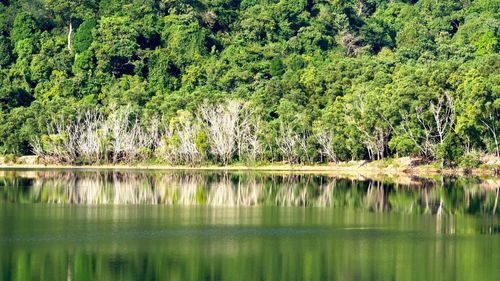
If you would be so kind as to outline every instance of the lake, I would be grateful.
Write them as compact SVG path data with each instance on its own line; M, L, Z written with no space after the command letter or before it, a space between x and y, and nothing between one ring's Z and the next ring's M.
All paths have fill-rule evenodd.
M378 177L372 179L331 175L250 172L188 171L0 170L0 280L353 280L500 280L500 235L499 178L457 177L420 178L407 176L396 178Z

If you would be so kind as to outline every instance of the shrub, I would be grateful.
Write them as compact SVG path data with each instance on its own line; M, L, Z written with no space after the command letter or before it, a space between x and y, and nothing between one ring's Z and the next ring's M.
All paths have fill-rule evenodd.
M480 163L480 153L477 151L472 151L470 152L465 154L461 160L459 166L463 168L470 169L479 167Z
M441 164L441 168L446 167L451 167L455 166L460 156L463 152L463 151L457 140L458 139L450 134L445 138L443 142L437 146L436 154L435 156L437 160L440 160Z
M17 160L17 159L16 155L12 154L7 154L6 156L5 154L4 160L5 164L15 164Z

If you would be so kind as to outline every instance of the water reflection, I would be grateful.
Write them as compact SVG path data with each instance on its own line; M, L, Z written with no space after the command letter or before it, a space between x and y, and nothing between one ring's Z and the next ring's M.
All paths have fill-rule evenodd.
M271 207L235 208L187 207L156 205L109 205L101 206L9 204L0 206L0 213L4 226L0 231L0 280L264 280L495 280L500 272L498 265L500 241L496 235L483 235L474 230L499 221L495 218L478 218L474 216L423 216L339 210L333 212L331 208L293 208Z
M499 180L492 178L379 178L375 179L349 178L327 175L201 172L33 171L0 171L0 280L288 280L496 280L500 274L499 206Z
M362 179L352 179L334 176L303 174L273 174L242 172L237 173L172 171L168 172L70 171L60 172L44 171L32 172L13 171L0 173L0 198L1 202L101 205L145 204L178 205L182 206L197 205L234 207L243 206L293 206L336 207L367 210L377 212L419 213L434 214L498 214L499 204L500 179L450 178L425 179L414 177L392 179L382 178L376 180Z

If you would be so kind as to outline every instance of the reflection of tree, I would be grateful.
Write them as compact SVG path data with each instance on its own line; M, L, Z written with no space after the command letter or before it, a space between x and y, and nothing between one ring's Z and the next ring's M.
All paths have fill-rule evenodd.
M298 196L296 191L300 191L296 187L296 183L298 182L299 176L290 174L286 176L285 184L279 188L275 199L276 205L283 206L293 206L302 205L303 207L304 202L300 200Z
M337 177L296 174L279 175L255 173L187 172L128 172L106 171L104 172L40 172L31 178L24 178L20 176L0 176L0 201L5 202L44 203L59 204L150 204L181 205L238 206L325 206L336 208L364 209L376 212L423 213L442 215L465 214L498 214L498 190L490 183L486 189L483 181L477 179L443 178L436 181L422 181L417 187L393 183L389 180L353 180Z
M494 206L493 209L493 214L497 213L496 212L497 207L498 209L498 205L499 193L500 189L496 189L495 193L496 193Z
M227 174L225 174L222 179L218 182L214 183L210 188L210 192L208 196L208 205L215 206L236 206L237 200L237 196L233 189L233 188L228 178Z
M240 178L238 178L237 195L237 206L253 206L259 204L259 199L263 190L262 186L257 181L255 177L249 177L247 182L244 181Z
M396 280L400 277L411 280L417 273L419 280L443 279L440 270L453 270L453 273L446 276L462 276L466 279L491 280L495 270L484 270L496 268L499 256L498 251L491 251L499 244L495 237L476 238L472 244L470 239L454 239L450 242L443 239L420 239L416 246L410 245L416 237L407 234L396 238L371 240L347 239L335 239L338 237L322 237L320 244L315 236L298 240L294 239L272 239L257 235L240 238L236 236L223 239L206 237L178 236L167 239L155 239L148 244L141 241L127 240L127 247L117 247L118 243L86 243L82 245L73 244L69 247L58 245L28 249L7 248L0 257L0 270L8 280L11 275L21 280L54 280L63 276L70 280L156 280L160 276L175 276L167 280L292 280L298 276L307 280L336 280L340 277L351 276L353 269L371 273L366 275L357 275L356 280L370 280L374 276ZM397 273L386 263L399 263ZM371 262L366 262L367 257L371 257ZM330 221L321 221L328 225ZM282 267L282 271L275 270Z
M325 184L325 183L321 182L320 189L320 194L317 199L316 204L317 206L322 207L331 206L331 204L333 193L333 189L335 188L336 184L336 178L334 178Z
M382 212L388 210L389 208L383 182L379 182L370 181L369 184L367 194L365 198L366 202L366 208L372 210L379 212Z

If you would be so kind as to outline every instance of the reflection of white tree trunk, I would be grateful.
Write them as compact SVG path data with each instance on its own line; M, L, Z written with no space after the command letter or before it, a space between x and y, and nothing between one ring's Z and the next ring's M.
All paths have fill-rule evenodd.
M405 200L411 195L411 209L414 204L419 204L425 213L435 214L438 218L444 215L456 213L455 205L447 206L447 196L442 184L432 188L424 187L415 194L405 189L387 190L382 181L369 181L366 194L354 192L347 186L335 192L336 184L335 178L317 183L310 177L302 175L272 176L262 178L251 174L244 176L238 175L238 184L233 184L227 175L210 177L211 185L207 188L205 175L194 173L167 172L154 176L143 173L123 173L117 172L95 173L46 173L39 173L27 198L36 202L59 204L152 204L185 205L236 206L274 205L279 206L331 206L337 202L345 205L338 205L344 208L354 202L355 206L378 212L386 211L391 208L388 195L394 192L406 192L401 194ZM500 189L487 187L489 189L467 188L463 197L455 197L460 200L459 206L464 208L467 213L472 202L481 202L482 206L490 207L487 212L496 214L499 207ZM400 210L397 205L399 201L394 201L394 210ZM9 185L16 186L24 184L15 182ZM453 224L446 229L453 231ZM355 185L357 181L353 180L351 184Z
M77 191L79 195L78 198L80 204L105 204L109 202L105 196L101 195L101 192L105 191L100 184L101 183L90 178L80 180L77 186Z
M181 205L193 205L198 203L197 201L197 197L199 180L195 179L197 178L193 176L187 176L185 177L181 177L178 182L179 194L179 199L177 203Z
M444 211L443 200L441 196L439 206L436 213L439 218L443 213Z
M319 198L318 199L318 206L325 207L330 206L332 205L332 201L333 191L336 185L336 178L335 178L330 181L330 182L326 184L322 184L320 188L321 192L321 194Z
M78 203L77 192L78 192L78 188L77 179L72 180L74 181L68 182L68 183L66 187L67 199L67 203L72 204Z
M379 212L385 211L387 208L387 202L383 183L378 181L377 182L371 181L370 181L368 189L366 198L367 202L367 206L372 209Z
M255 177L251 177L246 183L239 180L238 184L237 193L237 206L251 206L256 205L260 202L258 202L262 188L262 186L256 181Z
M470 192L466 191L465 194L465 207L468 208L470 207L470 196L471 196Z
M73 261L70 254L69 256L68 254L67 263L67 281L72 281L73 279Z
M496 194L495 201L493 209L493 215L495 215L496 214L496 210L498 206L499 197L499 193L500 189L496 189Z
M293 192L293 188L294 176L292 175L287 175L286 178L286 182L284 186L280 187L277 194L276 195L275 201L276 205L283 206L293 206L295 202L294 194Z
M236 206L236 198L237 198L229 180L226 177L219 182L215 184L210 191L208 198L208 204L212 206Z

